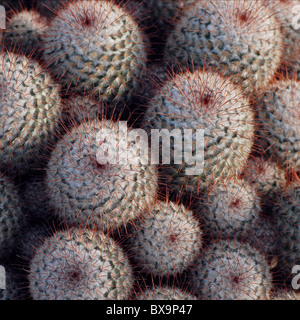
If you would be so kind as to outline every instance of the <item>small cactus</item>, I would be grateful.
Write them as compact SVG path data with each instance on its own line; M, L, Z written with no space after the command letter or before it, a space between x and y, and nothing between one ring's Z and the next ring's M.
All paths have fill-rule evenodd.
M257 106L260 120L265 129L266 130L261 130L260 134L267 139L269 145L266 151L274 155L274 159L279 161L283 166L288 167L296 171L300 171L300 123L299 119L300 91L300 85L299 81L289 80L278 80L268 87L261 100L257 102Z
M68 224L86 224L107 229L120 227L139 216L147 206L153 202L157 191L157 170L155 166L149 164L143 153L139 155L141 143L149 143L141 138L140 142L127 140L127 134L130 130L127 125L123 126L121 122L116 122L95 120L86 122L66 133L53 150L48 164L46 182L51 205L55 208L55 212L62 221ZM127 160L124 165L119 161L123 155L123 149L127 154ZM112 159L102 159L102 152L111 155ZM112 151L116 151L116 159L112 156Z
M183 163L174 163L174 154L181 154L177 147L172 153L171 159L167 159L171 165L163 165L163 174L164 182L172 187L175 191L196 194L205 186L213 184L219 179L241 173L245 165L253 144L254 134L254 114L250 106L248 99L244 97L239 87L232 84L229 80L209 71L196 70L194 73L188 72L178 75L168 81L151 101L144 117L144 126L146 130L159 129L165 129L171 133L173 129L181 130L182 143L185 129L196 130L204 130L204 139L196 138L196 133L192 132L193 145L188 150L197 161L203 159L203 170L198 170L199 174L187 175L186 171L189 166L184 158ZM204 149L204 158L198 152ZM196 150L196 140L198 145L200 150ZM183 147L180 140L178 146ZM183 146L187 149L187 142ZM193 163L190 168L195 168Z
M18 54L1 52L0 57L0 124L0 166L2 170L6 170L12 175L16 176L20 174L26 173L33 167L35 162L41 161L42 152L46 144L55 140L55 135L59 124L61 120L61 112L62 108L59 93L59 86L53 81L48 73L36 62Z
M214 1L209 0L205 2L200 1L187 11L170 35L168 39L165 52L166 60L173 65L187 65L191 67L208 65L215 68L223 74L232 76L235 82L243 86L244 90L250 93L265 87L272 78L280 64L282 53L282 35L280 29L280 25L277 21L272 10L264 5L262 1L235 0L231 1L218 0Z
M71 229L67 231L61 231L46 239L42 245L38 247L34 256L30 263L28 278L31 296L35 300L119 300L128 298L130 296L133 284L133 275L129 263L120 246L110 238L101 233L90 230L80 229Z
M121 102L128 103L140 82L140 74L144 67L147 59L147 44L144 36L134 20L119 6L107 1L78 1L69 3L59 10L58 14L53 19L49 27L45 32L43 37L44 45L43 57L55 75L65 87L82 95L90 94L104 102L113 103Z
M214 243L203 252L198 262L191 270L191 276L190 281L192 289L198 291L203 297L203 299L214 300L266 300L270 295L272 288L272 279L271 268L263 254L248 244L236 241L224 241Z
M207 232L216 239L220 238L225 239L232 238L242 234L252 226L258 219L261 211L260 200L256 190L253 186L242 179L226 179L224 181L210 187L201 200L200 200L197 212Z
M9 19L5 33L4 43L5 47L12 51L16 50L25 54L29 56L36 55L40 54L42 37L41 37L47 26L47 19L41 16L37 11L31 10L23 10L16 13Z
M178 205L172 202L163 202L159 201L149 208L149 213L143 215L136 223L129 234L128 239L128 244L130 255L143 270L154 275L168 276L180 274L192 264L196 257L202 246L202 230L200 224L193 215L192 211L188 210L182 205Z

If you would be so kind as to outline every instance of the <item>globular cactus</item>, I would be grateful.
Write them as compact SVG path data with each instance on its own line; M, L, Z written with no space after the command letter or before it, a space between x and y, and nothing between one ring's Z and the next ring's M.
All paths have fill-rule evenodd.
M296 291L291 289L292 288L285 288L283 289L279 289L279 290L274 292L270 298L270 300L300 300L300 293Z
M282 36L279 24L274 16L274 12L260 1L256 2L244 0L225 1L221 0L213 1L200 1L187 11L170 35L167 42L165 53L166 60L172 65L186 65L190 67L210 65L225 75L231 75L236 83L243 85L244 90L250 93L265 87L272 78L280 64L282 53Z
M130 254L138 266L144 271L153 275L165 276L176 275L180 274L192 264L196 257L202 246L202 230L198 220L194 217L192 212L183 206L172 202L167 202L157 201L154 205L149 208L149 213L143 215L135 224L131 229L128 236L128 249Z
M106 300L110 299L117 300L126 299L130 296L133 284L133 277L132 270L127 258L118 244L110 238L102 233L90 230L71 228L70 230L57 232L53 236L46 239L42 245L38 247L34 256L30 263L29 272L28 276L30 293L34 300Z
M0 95L0 166L2 170L7 170L10 174L15 175L26 173L42 159L42 152L46 144L55 140L55 136L61 117L61 105L59 93L59 86L53 81L48 73L36 62L18 54L1 52L0 57L0 84L1 88Z
M203 196L199 202L196 211L199 215L201 221L204 226L204 230L211 236L216 239L220 238L220 237L224 239L233 238L246 232L254 223L258 221L260 212L261 212L260 199L255 188L243 179L227 179L215 185L212 185L209 189Z
M247 165L244 172L244 176L245 180L255 186L257 191L258 195L263 196L271 194L269 193L279 192L284 188L287 183L286 170L280 167L279 164L274 161L274 159L265 159L262 157L253 157L249 159Z
M281 29L283 36L283 51L282 60L281 71L288 71L289 76L298 80L300 80L300 21L299 23L300 1L298 0L284 0L286 1L278 0L268 0L267 3L276 13L276 17L281 25Z
M272 279L271 268L267 262L263 254L248 244L236 241L223 241L211 244L201 255L198 261L190 272L190 283L192 289L197 291L202 295L203 299L212 300L264 300L268 298L272 289Z
M19 196L15 186L13 182L11 182L9 178L1 174L0 177L0 265L2 261L7 261L17 245L21 235L23 227L25 224L26 218L25 214L21 210L21 206Z
M278 235L277 239L278 253L278 268L284 280L289 281L291 277L293 267L300 263L300 191L299 193L300 187L298 183L294 183L286 188L282 193L277 195L273 202L273 207Z
M41 16L37 11L31 10L23 10L12 15L8 22L7 27L4 34L4 44L6 48L12 51L18 51L30 56L36 56L40 54L42 37L40 36L44 33L47 26L47 19Z
M194 73L188 72L179 75L168 81L151 101L144 117L144 128L150 132L154 129L159 130L163 135L167 130L170 135L174 134L173 129L179 130L181 134L178 141L171 141L177 147L171 146L171 156L163 166L163 181L176 191L182 191L196 195L202 188L228 176L236 175L242 172L253 145L254 133L254 115L247 98L243 96L241 90L227 79L209 71L196 70ZM194 161L179 156L183 145L185 153L192 155L196 163L200 168L203 159L203 169L196 167ZM192 137L187 142L185 135L184 129L192 130ZM197 131L204 133L204 137L199 137ZM164 136L164 144L168 137ZM179 164L178 157L182 158ZM189 173L190 169L194 170Z
M300 145L299 116L300 94L300 86L299 81L290 80L278 80L268 87L263 96L257 103L257 106L260 120L264 129L260 131L261 136L265 137L268 143L267 152L273 154L275 160L281 163L283 167L288 167L296 171L300 171Z
M50 204L54 207L56 215L64 222L68 224L82 224L95 225L104 229L117 228L122 226L139 216L147 206L153 202L157 191L157 170L155 166L148 164L148 148L146 153L142 152L141 146L149 144L147 138L131 139L130 135L131 129L127 127L126 122L118 122L94 120L86 122L66 133L53 150L48 164L46 181Z
M90 94L105 102L115 103L119 102L128 103L131 99L136 89L140 84L140 75L146 63L147 57L148 45L142 32L135 21L119 6L107 1L77 1L68 4L59 11L44 34L44 59L55 75L66 88L84 95Z

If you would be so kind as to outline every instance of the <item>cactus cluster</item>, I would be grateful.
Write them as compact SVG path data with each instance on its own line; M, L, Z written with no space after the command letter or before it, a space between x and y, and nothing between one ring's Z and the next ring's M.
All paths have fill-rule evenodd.
M299 234L300 177L299 66L300 62L298 16L300 0L229 0L20 0L5 0L3 4L7 11L6 30L1 30L0 73L0 266L6 266L6 289L0 289L0 300L191 300L256 300L299 300L299 293L293 289L293 267L300 263Z

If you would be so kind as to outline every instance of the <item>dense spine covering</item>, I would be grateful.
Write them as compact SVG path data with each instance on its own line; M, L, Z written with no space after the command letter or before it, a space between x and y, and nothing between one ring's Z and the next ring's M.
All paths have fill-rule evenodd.
M279 161L285 167L289 167L296 171L300 171L300 123L299 119L300 91L300 85L299 81L289 80L278 80L268 87L261 100L257 102L257 106L261 123L265 130L261 130L260 134L267 139L268 143L267 151L273 154L275 159Z
M68 224L86 223L107 229L120 227L138 217L148 205L153 203L157 190L157 170L155 166L148 164L147 155L140 151L141 146L148 143L148 140L132 140L129 136L130 130L126 123L96 120L83 123L65 134L55 147L52 153L48 164L46 181L50 202L55 208L55 212L62 221ZM126 158L125 164L121 162ZM103 156L107 153L107 158Z
M214 243L203 252L199 258L199 260L191 270L191 277L190 281L192 289L197 291L202 295L203 299L214 300L264 300L268 298L272 289L272 275L267 261L263 254L248 244L236 241L225 241Z
M166 202L158 201L148 209L149 213L144 214L135 224L128 236L128 246L130 254L140 268L146 272L155 275L163 276L178 275L188 268L192 264L196 257L202 246L202 230L200 224L191 211L187 209L182 205L178 205L172 202Z
M170 133L175 129L180 130L182 141L177 141L176 148L173 152L171 144L171 159L166 159L171 163L163 166L165 182L177 191L181 191L196 194L206 185L214 184L219 179L223 179L227 176L233 176L242 172L253 145L254 133L254 114L247 99L243 95L239 88L226 79L212 72L196 70L194 73L188 72L178 75L168 81L151 101L144 117L144 126L149 132L153 129L166 130ZM192 146L185 143L184 146L186 153L190 152L200 164L203 159L203 170L198 170L199 174L188 175L186 169L196 167L186 163L186 159L180 159L180 164L175 163L174 154L179 156L184 141L185 129L193 130L192 135ZM195 130L204 131L204 139L197 137ZM201 152L204 148L204 160Z
M46 144L54 141L58 126L61 119L61 112L62 108L59 93L59 86L52 80L50 76L37 62L29 60L25 56L17 54L4 52L0 54L0 83L1 87L0 98L0 163L2 170L8 170L10 174L15 175L28 172L33 163L38 162Z
M43 244L37 250L30 264L29 275L29 286L31 295L34 300L118 300L126 299L130 296L133 284L133 276L131 267L120 246L109 237L95 231L80 229L69 229L71 230L58 232L53 236L46 239Z
M260 212L261 212L260 199L254 186L242 179L227 179L213 186L212 185L200 201L197 211L206 231L212 236L217 239L220 238L227 239L236 237L238 235L242 235L245 231L250 229L251 225L256 223L258 221Z
M279 66L282 53L282 36L280 30L280 25L277 21L272 10L264 5L260 0L256 2L244 0L222 1L210 1L204 2L200 1L187 11L170 35L166 47L166 60L173 65L186 65L190 67L210 65L226 75L231 75L236 82L243 85L244 91L251 92L265 87L272 78Z
M140 74L145 66L147 58L147 47L143 34L133 19L120 7L108 1L78 1L68 4L60 10L44 34L44 58L54 73L67 88L77 92L82 95L90 94L105 102L122 102L127 103L131 98L140 82Z
M40 53L41 47L42 36L47 26L47 19L41 16L37 11L31 10L23 10L12 15L8 22L7 27L5 31L4 43L5 47L10 50L15 51L22 52L27 55L36 55Z
M0 175L0 264L7 259L15 248L20 237L21 233L26 221L25 214L22 213L20 201L18 193L14 184L10 179L3 175Z

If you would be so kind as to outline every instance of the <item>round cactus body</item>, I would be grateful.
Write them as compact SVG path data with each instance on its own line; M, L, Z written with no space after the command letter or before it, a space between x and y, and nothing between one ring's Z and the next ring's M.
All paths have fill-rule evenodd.
M260 198L257 194L255 187L254 187L242 179L227 179L222 182L211 187L199 204L198 212L206 231L215 238L224 238L222 239L232 238L243 233L250 228L252 224L258 220L261 211L260 202Z
M14 14L11 18L10 18L5 31L5 36L4 43L6 47L10 50L21 52L28 55L34 55L38 54L41 47L42 35L45 30L47 26L47 22L46 18L42 17L37 11L31 10L24 10Z
M283 45L282 66L281 66L284 72L286 69L291 77L300 80L300 24L299 20L300 2L299 0L284 0L286 1L278 0L268 0L267 4L276 12L276 17L280 23L283 36Z
M4 170L8 170L10 174L14 175L27 172L36 160L37 163L46 144L55 139L56 130L61 119L61 106L59 94L59 88L53 81L46 71L43 70L36 62L28 60L25 56L8 53L2 53L0 56L0 99L1 103L0 108L0 167Z
M231 75L236 82L242 85L245 91L250 92L265 87L272 78L279 66L282 54L282 36L280 30L280 25L274 17L274 12L260 2L241 0L226 1L225 0L198 2L185 14L170 35L166 47L166 59L172 64L186 65L190 67L210 65L226 75Z
M12 182L4 175L0 175L0 263L8 258L12 252L14 250L21 233L21 231L25 223L25 216L21 210L20 202L16 188Z
M77 1L68 4L59 11L44 34L44 59L54 73L67 88L80 94L90 94L104 102L121 102L126 103L130 100L140 81L140 74L146 63L147 57L147 46L142 33L132 18L120 7L108 1Z
M250 158L245 169L245 173L244 174L245 180L252 184L257 188L257 192L260 196L269 194L272 192L277 192L283 189L287 182L285 170L279 167L279 165L271 159L267 160L259 157Z
M270 269L266 259L259 251L247 244L235 241L225 241L212 244L201 256L198 263L191 270L191 279L190 283L194 290L198 290L202 295L204 299L213 300L266 300L272 289L272 277Z
M52 237L47 238L44 243L36 251L35 255L30 263L29 276L28 274L30 294L34 300L119 300L128 298L131 293L133 282L133 278L132 271L127 259L122 250L113 240L103 234L88 230L74 229L67 231L58 232Z
M142 136L139 141L130 138L130 131L126 123L95 120L95 121L86 122L66 133L53 151L48 164L46 181L51 204L55 207L55 212L62 221L68 224L76 223L94 225L107 229L120 227L140 215L146 207L154 201L157 189L157 171L156 167L148 164L148 148L146 153L141 151L141 145L148 145L148 140L144 140Z
M228 80L210 72L205 72L198 70L193 73L187 72L168 81L160 91L152 100L146 112L144 119L144 125L147 130L152 132L153 129L160 130L160 134L176 134L180 137L172 140L171 155L167 160L170 164L163 165L163 174L167 184L175 190L196 194L206 185L213 184L219 179L241 173L246 162L253 144L254 134L254 114L250 107L248 99L244 97L239 89ZM181 154L182 148L186 153L183 161ZM162 139L166 143L167 136Z
M280 80L269 86L258 106L260 119L265 130L261 132L261 136L263 136L267 139L269 146L267 150L274 155L275 159L281 162L282 166L289 167L296 171L300 171L300 119L299 115L300 95L300 85L299 81L287 80Z
M182 205L178 205L172 202L163 202L159 201L151 207L150 212L142 218L136 223L137 227L132 232L128 238L130 254L140 267L145 271L154 275L168 276L182 273L185 270L192 264L196 257L202 246L202 230L199 223L193 215L192 211L188 210Z

